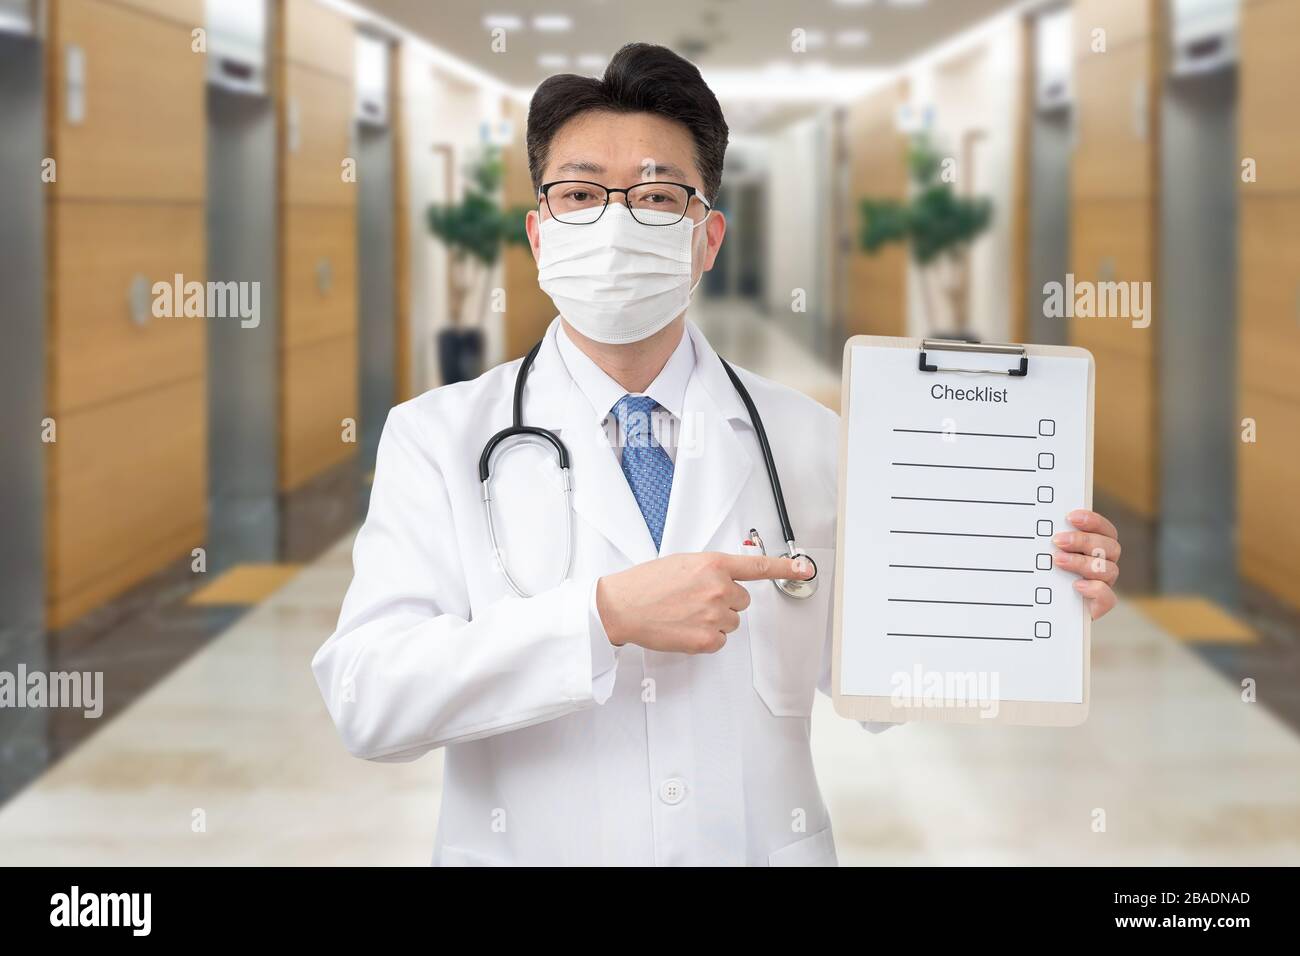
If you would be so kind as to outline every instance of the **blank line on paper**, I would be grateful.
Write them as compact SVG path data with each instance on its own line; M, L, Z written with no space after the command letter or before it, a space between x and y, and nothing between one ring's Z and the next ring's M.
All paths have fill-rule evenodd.
M926 501L957 503L972 503L1019 506L1033 506L1036 502L1009 501L974 499L959 499L935 497L909 496L891 496L891 500L903 500Z
M1000 471L1011 472L1034 473L1037 469L1005 466L985 466L950 464L906 462L891 462L892 466L956 469L988 471Z
M1024 642L1033 642L1035 638L1025 637L942 634L920 633L886 632L886 636L893 636L917 638L936 638L1003 641Z
M1034 536L1026 535L1014 535L983 533L930 531L895 529L891 529L889 533L894 534L932 535L939 536L974 537L1019 540L1033 540Z
M951 435L974 437L985 437L1027 439L1037 439L1039 435L1030 435L995 433L970 432L923 429L894 428L893 431L897 433Z
M897 568L972 571L1003 573L1035 573L1031 570L1019 569L972 567L919 565L909 564L892 564L888 567Z
M949 604L965 605L1011 607L1033 607L1033 604L1027 603L994 602L935 599L896 598L891 597L886 600L891 602L918 603Z

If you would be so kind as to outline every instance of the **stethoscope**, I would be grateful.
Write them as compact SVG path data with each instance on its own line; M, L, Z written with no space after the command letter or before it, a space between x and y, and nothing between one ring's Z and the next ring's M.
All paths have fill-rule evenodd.
M513 424L493 435L485 445L479 460L479 472L489 540L494 559L512 591L520 597L529 597L510 573L496 535L491 501L490 470L493 455L502 444L514 439L536 439L550 445L555 452L561 475L561 489L568 511L565 527L563 574L561 580L567 579L571 568L573 547L573 515L569 452L562 441L553 431L523 424L523 395L528 373L543 342L539 341L526 356L517 373L513 396ZM816 562L797 546L770 446L761 418L749 393L732 367L719 357L732 384L745 406L760 445L780 525L787 549L783 557L803 556L813 564L813 576L805 580L777 579L772 582L779 591L792 598L807 599L816 592L818 584ZM766 555L766 549L757 529L749 529L749 539Z

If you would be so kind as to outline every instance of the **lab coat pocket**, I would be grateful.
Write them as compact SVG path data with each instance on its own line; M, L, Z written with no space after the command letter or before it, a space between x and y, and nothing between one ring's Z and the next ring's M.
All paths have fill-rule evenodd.
M832 548L810 548L806 550L818 568L818 589L811 597L803 599L791 597L777 590L770 581L753 582L749 587L752 599L747 615L753 683L756 692L773 715L781 717L806 717L810 715L830 623L835 552Z
M838 865L831 829L829 827L772 852L768 858L769 866L777 867L812 866L825 866L834 867Z

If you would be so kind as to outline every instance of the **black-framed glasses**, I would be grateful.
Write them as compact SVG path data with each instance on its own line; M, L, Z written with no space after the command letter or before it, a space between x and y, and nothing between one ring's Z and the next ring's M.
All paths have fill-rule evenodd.
M539 200L545 203L551 216L559 222L578 225L594 223L599 220L613 195L623 194L628 210L637 222L650 226L674 226L685 217L692 198L698 199L708 211L712 208L694 187L680 183L666 182L639 183L626 188L610 188L596 182L564 180L542 184L539 190Z

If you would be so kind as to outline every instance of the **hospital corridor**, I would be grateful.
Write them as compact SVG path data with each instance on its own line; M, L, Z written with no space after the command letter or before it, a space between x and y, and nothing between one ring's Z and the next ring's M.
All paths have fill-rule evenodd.
M425 419L429 448L408 449L389 412L434 389L472 398L475 380L564 331L557 302L592 341L618 348L576 317L630 286L613 278L679 236L686 265L663 266L700 336L727 362L843 413L846 343L877 335L906 348L1026 343L1091 352L1089 507L1115 524L1116 606L1090 625L1086 720L1073 727L926 721L862 727L817 692L808 724L772 709L784 746L805 728L839 866L1263 867L1300 865L1300 148L1291 100L1300 76L1300 0L664 0L653 8L607 0L0 0L0 427L0 867L425 866L437 861L440 813L464 812L464 792L444 803L444 770L479 734L407 761L352 757L317 655L337 628L354 569L354 543L389 466L433 459L459 435L484 433L447 486L477 492L491 455L476 448L510 422L512 372L480 422ZM709 142L687 116L701 173L654 153L636 184L586 161L542 181L551 135L533 97L553 73L600 78L624 43L662 44L696 65L726 118L720 186L709 196ZM495 565L440 551L482 518L446 492L445 527L414 529L415 551L464 571L465 608L510 578L485 504ZM790 439L784 410L754 387L793 513L810 485L794 455L828 429ZM653 765L627 818L655 820L701 796L687 773L662 781ZM599 230L628 244L586 253L612 276L579 276L545 246ZM635 484L638 458L619 459L656 550L672 537L681 479L656 517ZM582 534L542 536L552 577L585 580ZM486 671L509 683L518 668L475 645L437 684ZM628 733L572 724L575 749ZM537 388L528 392L528 425L556 424ZM687 691L720 708L731 695L695 676ZM638 109L604 104L590 109L602 122L633 123ZM510 751L484 748L459 758L477 774ZM705 242L716 257L694 284L692 249ZM393 613L420 614L425 592L407 589ZM770 501L763 459L754 451L755 500ZM587 778L566 763L577 814ZM700 762L734 758L701 736ZM458 707L486 706L487 692L452 695ZM403 520L384 510L379 531L400 537ZM357 561L390 546L363 534ZM376 613L355 594L358 629ZM689 467L674 443L666 475Z

